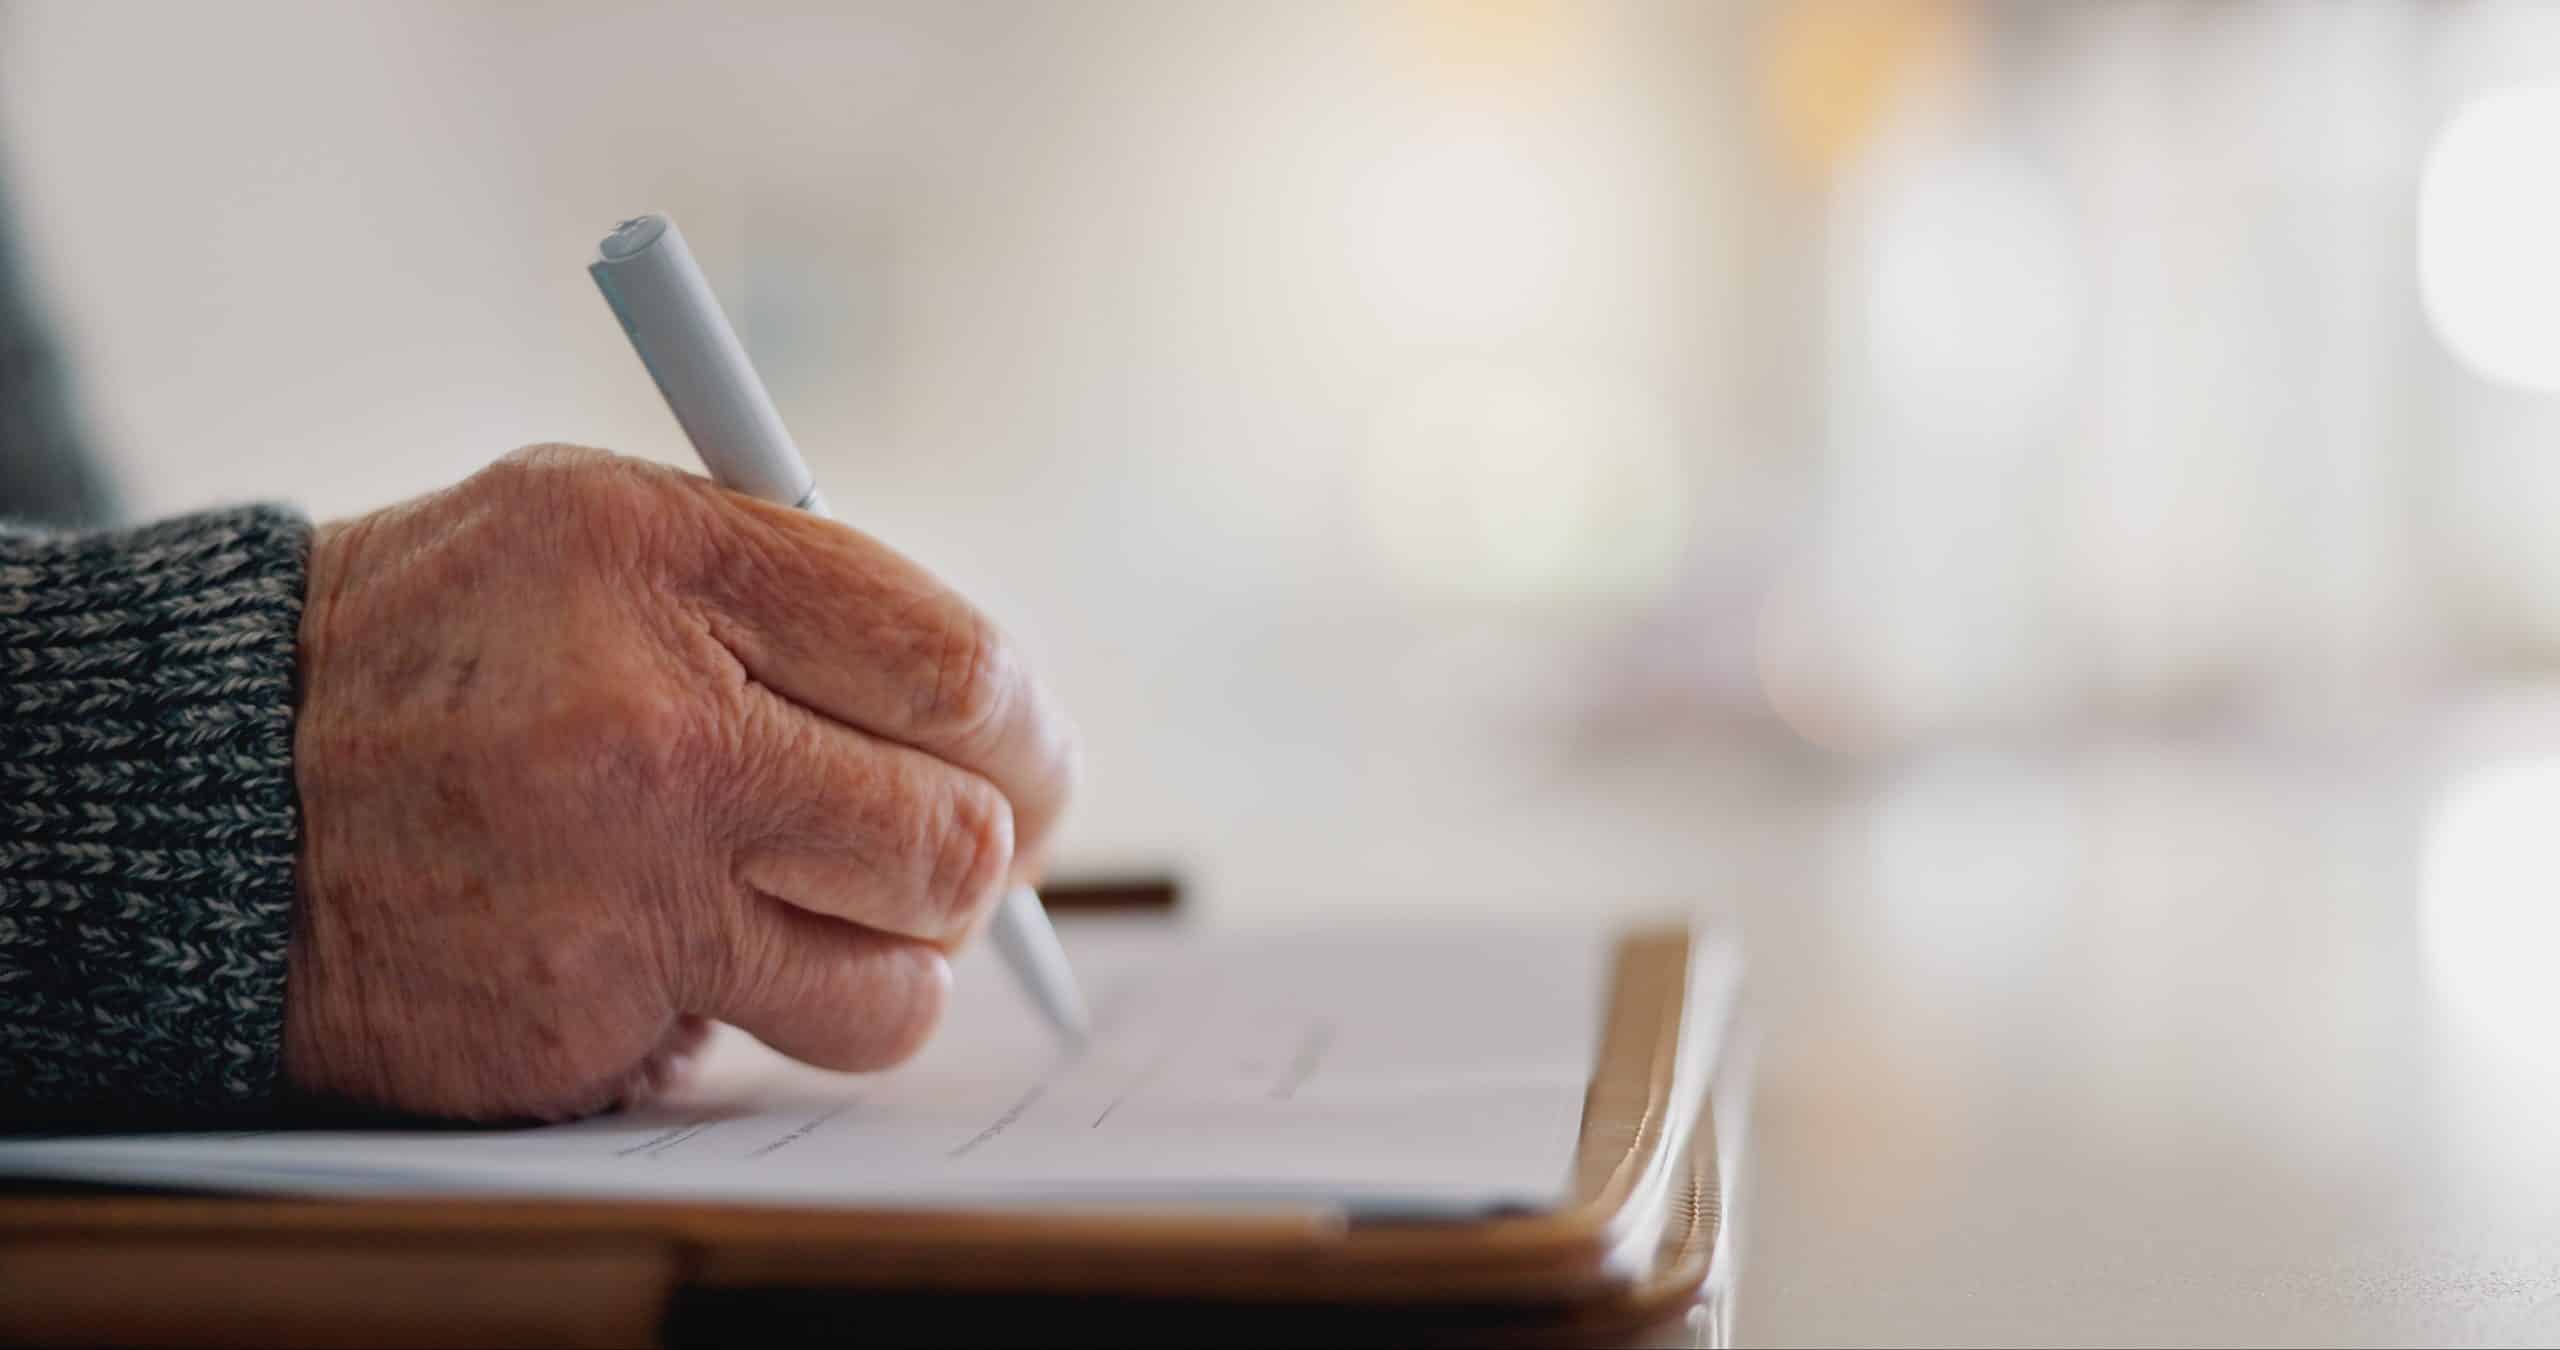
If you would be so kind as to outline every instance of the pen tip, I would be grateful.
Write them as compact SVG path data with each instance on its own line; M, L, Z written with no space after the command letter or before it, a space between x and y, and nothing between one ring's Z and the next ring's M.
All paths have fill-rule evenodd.
M1071 989L1050 988L1045 991L1043 1012L1061 1041L1071 1048L1081 1049L1090 1038L1091 1028L1089 1016Z

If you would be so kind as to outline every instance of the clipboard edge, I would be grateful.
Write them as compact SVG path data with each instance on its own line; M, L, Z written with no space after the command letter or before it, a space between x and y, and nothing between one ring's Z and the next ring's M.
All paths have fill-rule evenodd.
M175 1195L0 1198L0 1258L9 1247L55 1241L199 1242L313 1248L359 1243L420 1251L539 1240L660 1243L677 1284L706 1288L798 1287L946 1292L1091 1292L1221 1298L1280 1297L1349 1302L1478 1299L1510 1304L1563 1303L1624 1294L1646 1274L1615 1260L1643 1218L1632 1204L1644 1187L1664 1180L1707 1107L1675 1096L1691 964L1699 950L1686 924L1633 927L1616 937L1610 1000L1579 1134L1571 1199L1554 1211L1459 1222L1348 1223L1315 1209L1155 1215L1000 1215L883 1210L795 1210L753 1205L497 1198L289 1199Z

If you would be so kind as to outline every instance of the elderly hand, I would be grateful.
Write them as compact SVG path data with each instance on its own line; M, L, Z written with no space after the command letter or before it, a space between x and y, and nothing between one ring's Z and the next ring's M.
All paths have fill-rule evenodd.
M715 1019L735 1023L785 1053L833 1069L881 1068L914 1052L934 1026L949 987L946 955L978 929L1007 883L1029 876L1072 785L1070 728L983 615L911 562L841 525L741 497L674 471L593 451L552 447L520 452L452 489L319 532L302 623L296 767L305 825L286 1012L285 1072L295 1091L330 1102L467 1119L562 1118L646 1094Z

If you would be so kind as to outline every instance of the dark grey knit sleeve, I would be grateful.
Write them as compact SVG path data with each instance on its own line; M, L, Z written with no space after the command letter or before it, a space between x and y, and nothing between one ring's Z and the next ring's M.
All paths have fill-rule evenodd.
M207 1116L269 1107L277 1084L299 821L292 757L296 651L310 527L285 509L248 506L111 532L33 533L0 529L0 1121L79 1116Z

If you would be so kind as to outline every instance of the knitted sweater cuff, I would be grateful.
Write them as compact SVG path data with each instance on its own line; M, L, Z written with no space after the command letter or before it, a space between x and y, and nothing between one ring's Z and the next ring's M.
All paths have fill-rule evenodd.
M311 530L298 515L256 505L103 533L0 533L0 1114L191 1115L268 1108L277 1085L299 822L292 757L297 638Z

